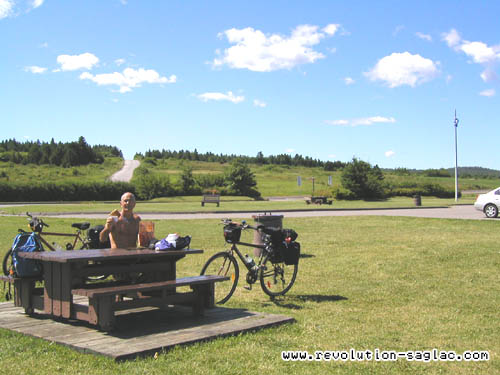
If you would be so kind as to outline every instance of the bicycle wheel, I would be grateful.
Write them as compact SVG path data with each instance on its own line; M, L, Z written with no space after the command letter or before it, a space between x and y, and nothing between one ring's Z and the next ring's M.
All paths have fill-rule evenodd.
M12 255L12 251L10 248L7 253L5 255L2 264L3 275L8 276L10 275L10 270L14 269L13 268L12 259L11 253Z
M283 262L279 263L272 263L268 258L263 264L263 268L260 275L260 283L264 292L271 297L283 295L288 292L293 285L297 276L298 264L292 265L287 265Z
M209 275L228 276L230 280L215 283L215 304L223 304L229 300L236 288L239 277L239 267L235 258L227 252L219 252L211 257L202 268L201 275Z

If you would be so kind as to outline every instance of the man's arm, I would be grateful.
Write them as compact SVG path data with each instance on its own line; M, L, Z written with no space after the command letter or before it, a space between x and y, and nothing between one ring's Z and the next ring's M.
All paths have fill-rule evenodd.
M101 243L107 242L109 239L109 234L111 233L114 222L112 217L108 217L106 221L106 223L104 229L100 232L99 239Z

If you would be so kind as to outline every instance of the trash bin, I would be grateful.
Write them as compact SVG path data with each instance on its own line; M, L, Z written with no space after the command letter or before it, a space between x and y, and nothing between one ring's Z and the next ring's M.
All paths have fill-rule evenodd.
M257 225L263 225L267 227L272 227L282 229L283 215L279 215L265 214L260 215L254 215L253 218ZM253 244L263 245L263 240L260 232L256 231L255 230ZM262 249L258 248L254 248L254 256L259 257Z
M414 202L415 206L421 206L422 202L421 204L421 195L416 195L412 198L414 198Z

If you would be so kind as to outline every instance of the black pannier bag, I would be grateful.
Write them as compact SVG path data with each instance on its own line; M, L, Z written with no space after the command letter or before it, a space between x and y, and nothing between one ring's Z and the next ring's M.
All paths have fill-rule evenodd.
M224 237L226 242L231 243L235 243L239 242L241 235L241 228L242 227L237 224L231 223L225 226L224 227Z
M109 238L106 242L102 243L99 238L101 232L104 228L104 226L102 225L97 225L93 227L91 227L88 231L88 237L90 242L89 244L89 248L94 249L100 249L111 248L111 244L109 240Z
M298 264L300 256L300 243L296 242L292 242L288 243L284 242L280 249L281 255L283 262L287 265L293 265Z
M279 263L283 262L287 265L291 265L298 264L300 255L300 243L294 242L298 236L297 232L292 229L282 229L270 227L265 227L261 230L270 236L272 245L275 250L271 257L271 262L275 263Z
M292 229L283 229L282 231L285 239L290 238L292 242L296 240L298 236L297 232Z
M284 230L280 229L281 228L269 227L261 227L262 232L270 236L272 245L275 247L279 247L284 240L285 239L284 234Z

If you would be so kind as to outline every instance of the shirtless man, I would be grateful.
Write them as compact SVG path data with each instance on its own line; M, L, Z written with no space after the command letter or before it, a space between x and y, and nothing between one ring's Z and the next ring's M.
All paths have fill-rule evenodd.
M128 192L122 195L120 203L122 209L117 221L115 221L115 217L108 217L104 228L100 234L100 241L105 243L109 236L111 244L111 248L135 248L137 245L137 241L139 230L139 223L141 219L138 215L134 214L133 210L136 204L135 196L132 193Z

